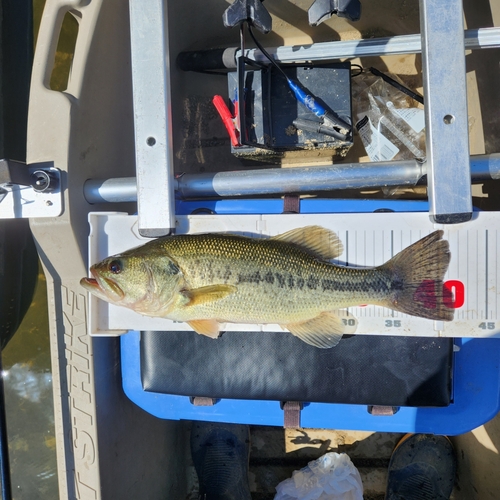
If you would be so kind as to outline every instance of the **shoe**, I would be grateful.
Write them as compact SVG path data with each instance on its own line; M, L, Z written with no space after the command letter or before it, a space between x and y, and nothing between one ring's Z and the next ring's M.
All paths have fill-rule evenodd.
M249 427L245 425L227 424L203 422L193 422L191 433L191 452L193 461L199 480L199 500L251 500L251 496L248 481L248 475L250 444L250 438Z
M448 437L426 434L407 434L397 445L391 457L388 473L388 482L385 499L390 500L449 500L454 485L456 470L456 456L452 445Z

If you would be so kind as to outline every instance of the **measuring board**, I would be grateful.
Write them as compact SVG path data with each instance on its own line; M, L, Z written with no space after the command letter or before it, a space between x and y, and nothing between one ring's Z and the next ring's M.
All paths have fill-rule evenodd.
M381 265L403 249L436 229L443 229L450 246L451 260L443 285L451 292L445 300L446 305L455 311L454 320L450 322L435 321L411 316L378 306L369 305L349 308L349 312L358 319L357 334L465 337L485 337L500 336L500 322L499 301L500 279L498 261L500 245L499 212L475 212L472 221L463 224L441 225L433 224L425 212L398 213L249 215L198 215L176 216L176 234L218 232L226 232L250 236L273 236L295 228L310 225L319 225L332 230L340 237L345 250L334 263L356 267L369 267ZM150 240L139 236L137 217L119 213L89 213L91 232L89 238L89 266L109 256L143 244ZM90 335L118 335L129 330L145 330L178 331L191 330L187 324L160 318L145 317L126 308L113 305L91 296L89 304ZM282 331L280 325L226 324L227 331Z

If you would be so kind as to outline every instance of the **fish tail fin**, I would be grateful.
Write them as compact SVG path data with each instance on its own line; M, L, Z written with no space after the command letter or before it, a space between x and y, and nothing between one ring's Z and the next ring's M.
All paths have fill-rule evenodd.
M445 304L451 302L451 292L444 287L443 279L448 267L451 255L448 242L442 239L443 231L439 230L432 233L404 249L381 267L392 275L393 291L390 297L384 305L398 311L415 316L436 320L452 321L454 314L454 309Z

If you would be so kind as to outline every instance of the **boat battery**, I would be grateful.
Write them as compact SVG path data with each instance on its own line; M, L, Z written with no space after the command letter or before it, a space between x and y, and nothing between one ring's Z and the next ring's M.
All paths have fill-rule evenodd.
M255 65L246 67L243 78L238 79L238 72L228 72L228 87L231 110L239 130L239 145L232 145L232 153L237 156L251 159L268 161L277 160L284 156L306 157L313 152L315 157L344 156L352 145L352 126L342 135L334 128L332 134L323 122L322 118L317 116L302 103L298 101L290 87L289 81L296 83L308 96L341 120L350 125L352 121L351 98L351 65L347 62L326 64L293 64L281 65L286 77L272 66Z

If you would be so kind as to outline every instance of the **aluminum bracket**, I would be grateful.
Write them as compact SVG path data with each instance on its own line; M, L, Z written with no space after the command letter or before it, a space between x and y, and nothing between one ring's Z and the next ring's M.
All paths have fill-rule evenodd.
M463 11L461 0L420 0L420 18L422 42L422 52L425 104L428 193L431 217L435 222L447 224L464 222L470 220L472 213L472 198L470 178L466 75L465 71Z
M31 178L35 187L28 185L16 184L7 182L0 185L0 219L56 217L60 216L63 210L63 204L61 184L61 175L59 170L53 167L34 165L24 166L26 170L20 177L23 182L27 182Z
M129 4L130 14L132 75L138 203L139 223L139 232L144 237L157 237L169 234L174 226L173 159L169 53L168 32L167 3L160 0L150 0L146 2L139 0L131 0Z

